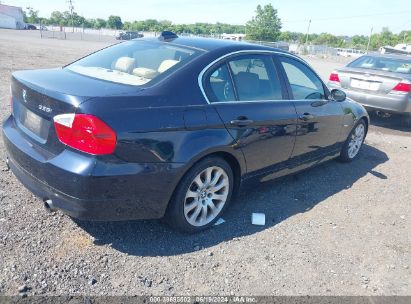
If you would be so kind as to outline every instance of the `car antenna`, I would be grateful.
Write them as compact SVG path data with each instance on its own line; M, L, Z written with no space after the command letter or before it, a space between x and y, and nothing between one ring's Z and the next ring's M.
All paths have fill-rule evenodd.
M162 31L158 39L161 41L167 41L172 40L178 38L178 37L179 36L174 33L170 31Z

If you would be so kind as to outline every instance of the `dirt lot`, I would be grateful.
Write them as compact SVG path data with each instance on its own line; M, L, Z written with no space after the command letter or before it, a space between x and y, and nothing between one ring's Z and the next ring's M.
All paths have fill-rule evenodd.
M268 295L411 295L411 203L411 130L402 129L392 120L377 120L371 127L361 156L353 164L343 164L332 161L298 175L263 184L240 195L224 215L225 223L203 233L191 236L177 233L158 221L145 221L114 223L94 223L76 222L61 213L46 213L41 202L28 192L7 169L3 161L0 166L0 294L13 295L24 289L28 295L39 294L144 295L211 295L215 294ZM9 113L9 78L13 70L60 66L103 46L108 43L39 39L38 33L0 30L0 113L2 121ZM324 78L340 63L324 60L307 58ZM268 224L263 227L251 226L250 219L251 212L265 212ZM0 140L0 156L3 160L6 152Z

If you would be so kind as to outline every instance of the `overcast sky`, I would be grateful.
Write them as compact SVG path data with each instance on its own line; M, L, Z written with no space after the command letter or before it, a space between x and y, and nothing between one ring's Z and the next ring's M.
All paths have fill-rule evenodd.
M148 19L169 20L175 23L185 23L206 22L210 23L221 22L235 24L245 24L254 14L257 5L270 3L278 10L278 14L283 23L283 30L306 32L309 18L312 20L310 32L315 33L327 32L337 35L369 34L371 27L378 33L382 27L387 26L394 32L411 29L411 0L312 0L278 0L274 1L254 0L118 0L107 1L89 0L73 0L75 9L78 14L88 18L106 18L110 15L118 15L125 21L143 20ZM67 0L1 0L3 4L25 7L30 6L39 11L41 16L49 17L51 12L55 10L63 11L68 9Z

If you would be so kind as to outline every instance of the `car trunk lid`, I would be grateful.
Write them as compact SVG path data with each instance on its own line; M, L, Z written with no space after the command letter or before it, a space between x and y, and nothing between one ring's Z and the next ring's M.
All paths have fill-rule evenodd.
M65 146L58 139L54 126L53 118L57 115L75 113L79 111L79 108L82 103L94 97L120 96L134 95L143 90L134 86L130 86L113 83L84 76L63 68L57 68L55 69L49 69L25 71L21 71L13 73L11 86L13 102L13 114L18 129L25 133L27 139L33 144L48 152L55 154L61 152Z
M358 68L346 68L338 70L339 77L341 86L344 89L350 89L356 91L360 91L378 95L385 95L390 93L395 86L403 80L403 77L397 73L388 72L384 71L370 70L366 70Z
M47 90L27 81L23 78L19 78L18 75L13 75L11 88L12 92L12 112L18 129L25 134L27 139L34 145L54 154L61 152L64 148L56 136L53 123L53 116L64 113L74 113L79 104L89 98L48 92Z

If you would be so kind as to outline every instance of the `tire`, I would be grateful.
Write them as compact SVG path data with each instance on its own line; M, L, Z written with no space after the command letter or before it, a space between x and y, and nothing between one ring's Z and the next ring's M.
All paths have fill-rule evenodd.
M346 140L340 153L339 160L343 162L350 162L354 160L358 155L362 147L367 131L367 127L364 119L360 119L354 126ZM355 132L362 132L360 137L360 133Z
M168 206L165 219L170 226L184 232L193 233L207 229L217 221L228 205L232 196L234 181L233 171L228 163L220 157L207 157L196 164L186 173L178 185Z
M411 113L407 113L409 114L403 115L402 116L401 122L402 126L409 128L411 127Z

